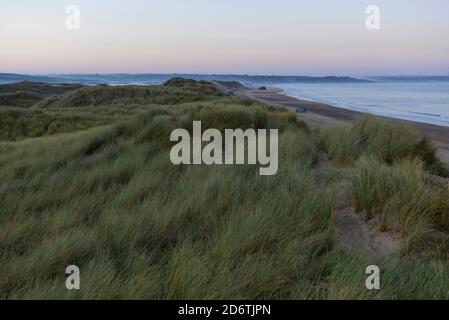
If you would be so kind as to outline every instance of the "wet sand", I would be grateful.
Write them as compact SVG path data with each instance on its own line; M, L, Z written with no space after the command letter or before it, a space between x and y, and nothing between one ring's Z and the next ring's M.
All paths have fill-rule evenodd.
M350 123L359 117L366 116L367 114L335 107L326 104L300 100L296 98L288 96L282 93L282 89L274 88L267 88L267 90L261 90L246 88L241 88L227 91L232 94L264 102L275 107L285 107L295 112L297 107L303 107L307 108L307 113L298 114L298 119L305 121L311 128L318 128L327 125L333 125L341 123ZM432 140L437 149L437 154L449 169L449 127L438 126L436 125L419 123L411 121L387 118L402 125L406 125L415 128L418 133L426 136Z

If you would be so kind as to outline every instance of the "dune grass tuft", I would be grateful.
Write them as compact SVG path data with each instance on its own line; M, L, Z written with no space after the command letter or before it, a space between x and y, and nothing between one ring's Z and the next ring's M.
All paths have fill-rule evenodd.
M358 120L351 126L346 126L342 125L334 127L328 127L321 129L320 134L321 143L329 155L332 161L338 165L353 165L363 155L374 157L381 161L391 164L398 160L416 157L420 158L423 162L427 170L437 175L446 176L448 172L446 169L435 155L435 150L427 138L418 137L414 131L410 128L405 126L399 126L393 122L388 120L365 117Z
M426 241L433 230L448 232L449 212L449 189L432 185L423 168L422 161L417 159L407 159L396 162L391 166L369 157L362 157L353 170L352 181L352 200L356 211L361 212L366 211L368 220L379 215L380 230L387 231L399 232L408 238L409 247L418 242Z

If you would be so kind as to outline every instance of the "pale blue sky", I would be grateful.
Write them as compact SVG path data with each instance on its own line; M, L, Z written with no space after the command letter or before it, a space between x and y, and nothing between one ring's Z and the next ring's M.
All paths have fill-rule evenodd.
M290 0L58 0L0 0L0 72L43 73L96 73L121 72L144 73L231 73L321 75L328 74L340 75L393 74L449 74L449 0L316 0L312 1ZM65 7L70 4L78 5L81 13L81 30L68 32L65 27ZM369 32L365 27L365 10L368 5L378 5L381 10L381 30Z

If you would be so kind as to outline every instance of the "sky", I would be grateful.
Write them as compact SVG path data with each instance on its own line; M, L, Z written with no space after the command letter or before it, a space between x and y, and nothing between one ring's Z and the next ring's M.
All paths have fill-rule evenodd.
M0 72L43 74L52 73L197 73L303 75L391 75L396 74L449 75L449 1L441 0L242 0L0 0ZM67 5L77 5L80 11L80 30L67 30L66 25L66 9ZM368 30L365 23L368 16L366 9L369 4L380 8L380 30Z

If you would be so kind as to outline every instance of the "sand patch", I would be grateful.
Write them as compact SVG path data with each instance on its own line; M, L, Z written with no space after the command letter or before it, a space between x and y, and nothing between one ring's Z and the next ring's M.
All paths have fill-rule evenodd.
M376 224L376 221L372 220L367 223L364 221L361 215L356 213L350 207L336 212L335 216L336 236L339 245L347 252L354 252L369 259L371 259L377 262L399 253L401 246L400 239L396 239L392 234L385 232L380 232Z

